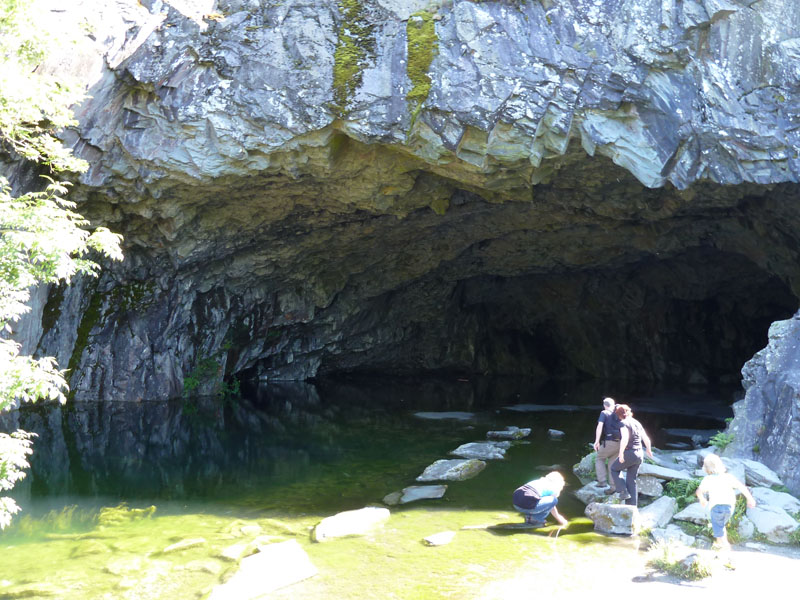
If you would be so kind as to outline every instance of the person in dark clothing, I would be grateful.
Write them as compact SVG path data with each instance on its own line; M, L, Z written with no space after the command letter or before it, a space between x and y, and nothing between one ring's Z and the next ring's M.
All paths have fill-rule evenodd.
M639 421L633 418L633 413L629 406L623 404L616 407L615 412L620 419L622 426L620 430L621 437L618 457L611 466L614 489L612 493L618 493L620 498L628 505L636 506L638 501L638 493L636 479L639 469L644 457L643 446L646 450L648 457L653 458L650 438ZM623 483L621 476L621 471L625 471L625 482Z
M600 487L607 487L612 480L611 467L619 452L620 432L621 423L615 412L615 402L613 398L608 397L603 400L603 410L599 415L595 433L595 440L592 446L596 452L595 465L597 481Z

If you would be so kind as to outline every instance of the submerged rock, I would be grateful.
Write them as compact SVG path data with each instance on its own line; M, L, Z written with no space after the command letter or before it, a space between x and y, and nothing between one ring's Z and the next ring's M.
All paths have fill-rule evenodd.
M167 554L206 545L207 541L203 538L190 538L175 543L163 549L161 554Z
M444 496L447 489L447 485L432 485L428 486L410 486L405 488L399 492L394 492L386 496L383 500L385 504L390 505L405 504L419 500L428 499L438 499Z
M342 512L322 520L314 529L312 537L316 542L322 542L341 537L364 535L390 517L390 510L380 507L366 507L361 509ZM263 548L271 548L271 544Z
M476 459L441 459L428 466L421 475L416 478L417 482L444 480L460 481L472 478L481 472L486 466L486 462Z
M300 545L295 539L273 544L262 547L259 552L242 560L238 571L225 583L214 588L209 596L209 600L254 600L276 590L316 575L318 571Z
M414 413L414 416L425 419L434 420L455 420L466 421L474 419L475 417L474 413L469 412L452 411L448 412L418 412Z

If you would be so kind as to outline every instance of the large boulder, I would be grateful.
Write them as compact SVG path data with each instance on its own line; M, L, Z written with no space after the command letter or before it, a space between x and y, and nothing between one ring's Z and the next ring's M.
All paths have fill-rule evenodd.
M674 498L667 496L662 496L650 504L640 509L639 508L640 524L643 529L649 529L664 528L670 521L677 511L677 502Z
M762 487L753 487L751 492L758 505L768 505L780 508L788 513L793 514L800 513L800 500L788 493L776 491L770 488Z
M636 534L641 528L638 509L634 506L619 504L591 503L585 508L585 514L594 524L594 529L600 533L630 535Z
M747 517L754 525L758 533L762 534L771 542L782 544L789 543L791 539L791 535L800 528L800 523L793 518L783 509L775 506L765 505L761 505L753 508L747 508Z
M695 502L685 507L683 510L674 515L674 519L685 521L700 525L704 525L709 523L709 515L708 508L704 507L698 502Z
M584 485L588 484L596 480L595 464L596 458L596 452L591 452L583 457L580 461L573 466L573 472Z
M779 484L781 478L791 493L800 494L800 471L797 467L800 462L800 421L797 417L800 412L800 346L797 342L800 337L800 311L790 319L774 322L769 329L767 346L757 353L742 368L742 384L746 391L744 399L734 404L734 418L727 430L733 435L733 441L725 451L725 455L757 459L757 464L745 462L748 484L768 487ZM765 472L761 464L772 472Z
M681 479L679 480L692 479L692 475L686 471L669 468L651 464L645 462L640 466L639 473L640 476L651 476L659 479L668 480Z

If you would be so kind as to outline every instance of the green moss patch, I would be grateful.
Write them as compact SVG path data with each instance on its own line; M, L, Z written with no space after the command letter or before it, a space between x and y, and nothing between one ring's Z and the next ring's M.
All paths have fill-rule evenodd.
M429 95L431 84L431 80L428 73L431 64L438 51L438 39L435 28L433 17L429 12L421 11L411 16L406 25L407 41L407 73L412 85L411 89L406 96L407 100L414 105L415 109L419 108Z
M362 82L364 64L374 51L375 40L372 34L372 27L365 18L361 4L356 0L339 0L338 5L342 20L338 33L338 41L334 56L333 81L335 108L340 114L344 112L350 99Z

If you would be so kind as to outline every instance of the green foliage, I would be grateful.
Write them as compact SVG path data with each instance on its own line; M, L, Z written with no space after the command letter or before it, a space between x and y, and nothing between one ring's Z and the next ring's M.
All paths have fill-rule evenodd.
M682 510L691 503L698 501L695 493L702 480L698 479L680 480L676 479L665 483L664 490L665 495L675 498L678 505L678 510Z
M711 576L712 572L711 566L697 555L690 557L695 560L687 560L682 549L672 542L658 542L651 547L647 566L684 580L695 581Z
M186 414L195 414L198 410L196 397L201 389L215 382L214 395L218 402L224 405L232 404L239 400L241 396L239 380L235 378L228 382L222 379L223 371L219 353L216 357L201 356L192 370L184 376L183 398L184 402L183 407ZM230 343L222 345L221 353L227 351L230 347Z
M770 488L774 491L786 493L791 493L785 485L779 484L781 485L774 485Z
M739 534L739 527L741 520L746 513L747 505L745 498L742 496L737 496L737 500L733 509L733 513L726 526L729 541L734 544L741 542L742 540Z
M720 452L724 450L734 439L733 433L719 432L710 438L710 443L717 448Z
M44 189L16 195L5 178L0 177L0 328L13 334L12 325L27 311L30 289L38 285L68 283L77 274L96 275L99 268L92 255L104 255L112 259L121 259L120 237L103 228L87 231L88 222L74 210L76 204L66 199L69 184L47 177ZM59 130L74 124L70 106L82 98L82 93L74 91L64 79L49 74L40 64L66 40L57 22L51 31L42 16L49 13L38 1L0 0L0 150L20 159L43 165L53 174L65 171L82 171L88 167L87 163L74 157L55 136ZM31 402L41 399L65 401L66 379L52 357L36 358L20 355L20 346L11 339L0 339L0 412L12 408L18 401ZM23 477L31 447L30 435L18 431L0 438L0 491L8 491ZM0 528L4 528L19 509L13 499L0 496Z

